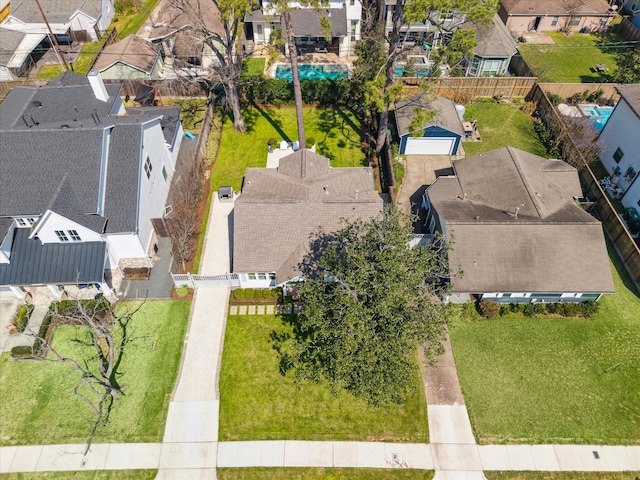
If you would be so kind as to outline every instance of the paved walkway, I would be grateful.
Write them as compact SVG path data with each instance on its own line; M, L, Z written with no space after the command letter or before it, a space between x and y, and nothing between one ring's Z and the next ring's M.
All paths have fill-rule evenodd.
M2 319L4 324L0 331L0 354L11 351L14 346L33 346L35 338L25 333L20 333L13 329L6 328L10 323L17 310L17 306L23 302L10 293L11 298L2 299L3 304L0 308L3 314L6 312L13 312L6 322L4 318ZM39 332L40 327L48 310L48 305L35 305L28 322L25 332Z

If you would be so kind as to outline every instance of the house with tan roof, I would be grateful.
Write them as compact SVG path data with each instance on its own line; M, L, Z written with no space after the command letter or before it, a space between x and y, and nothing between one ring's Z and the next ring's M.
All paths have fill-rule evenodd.
M99 71L103 79L126 79L157 80L163 78L161 73L163 66L160 46L134 35L130 35L124 39L108 46L103 49L96 60L93 69Z
M578 205L575 199L582 196L577 170L563 161L551 160L511 147L503 148L453 161L454 175L440 177L425 191L422 206L427 212L425 224L430 232L439 231L454 244L448 256L451 269L461 269L463 274L452 278L451 302L460 303L473 298L509 303L595 301L604 293L614 293L614 287L610 264L601 223Z
M316 233L330 233L341 228L342 220L369 219L374 217L383 209L383 198L375 191L372 171L367 168L332 168L328 159L305 148L281 159L278 168L247 168L242 191L235 201L233 217L233 272L238 274L241 285L245 287L266 287L278 285L300 277L299 265L310 249L310 243Z
M605 0L500 0L499 16L511 32L521 33L533 31L541 32L550 31L605 31L616 15L616 10L611 9L609 3Z

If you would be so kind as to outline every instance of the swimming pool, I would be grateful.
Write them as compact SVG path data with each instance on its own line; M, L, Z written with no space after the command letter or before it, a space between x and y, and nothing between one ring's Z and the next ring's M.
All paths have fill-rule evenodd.
M594 124L594 128L597 130L602 130L606 124L613 110L613 107L604 106L600 106L593 104L585 104L583 105L578 105L583 114L589 117L593 120Z
M326 79L349 78L349 69L348 65L344 64L318 63L299 63L298 66L299 75L301 80L316 79ZM276 64L275 78L283 78L289 81L293 81L292 68L290 64Z
M426 77L430 76L430 68L416 65L415 70L415 77L420 77L418 78ZM399 64L394 65L394 77L401 77L404 75L405 65Z

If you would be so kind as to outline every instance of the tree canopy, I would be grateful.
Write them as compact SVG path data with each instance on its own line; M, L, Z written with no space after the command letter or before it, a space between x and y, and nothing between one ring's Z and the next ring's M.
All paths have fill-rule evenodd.
M614 81L621 83L640 83L640 46L626 50L618 55L616 61L618 67L614 75Z
M335 393L344 389L374 405L402 402L415 381L418 367L417 348L425 344L425 357L430 360L440 351L447 319L445 307L440 300L448 293L447 245L438 237L430 247L409 246L413 237L410 219L391 206L373 220L346 222L341 230L333 234L320 234L312 241L311 250L300 267L306 279L299 287L302 308L295 321L294 334L281 350L283 370L292 370L298 380L327 381Z

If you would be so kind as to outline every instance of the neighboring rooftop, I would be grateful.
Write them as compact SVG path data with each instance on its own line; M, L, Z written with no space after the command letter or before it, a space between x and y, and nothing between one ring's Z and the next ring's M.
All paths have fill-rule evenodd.
M93 67L94 70L102 71L119 62L130 66L148 74L151 73L155 64L160 51L160 46L142 38L132 35L128 35L125 39L105 47L100 53Z
M291 10L290 14L295 36L325 37L321 24L321 19L324 15L328 18L331 26L331 35L335 37L346 36L347 34L346 9L328 9L319 11L309 8L304 9L295 9Z
M383 204L382 198L374 189L372 173L368 168L330 168L328 159L307 150L300 150L280 160L280 166L276 169L247 168L242 194L236 199L234 209L234 229L233 272L276 272L277 284L299 276L298 266L307 252L311 238L315 233L335 231L340 228L342 219L366 219L374 217L381 211Z
M452 280L455 292L614 292L614 287L602 227L599 221L580 208L573 198L582 194L576 169L559 160L550 160L510 147L503 148L452 162L456 176L439 178L428 189L429 199L445 223L446 233L453 237L453 248L449 255L452 268L462 268L464 276Z
M47 19L51 23L64 23L68 22L73 14L79 11L88 14L93 18L98 18L101 13L101 0L49 0L40 2ZM11 10L10 15L26 23L44 23L42 17L35 0L11 0Z
M523 15L527 16L546 15L566 15L576 8L578 12L586 14L592 13L597 14L609 14L609 4L604 0L578 0L578 2L562 0L501 0L502 7L511 15Z
M483 57L511 57L517 53L517 48L516 43L509 31L497 13L492 20L492 24L488 26L473 24L472 28L476 29L476 40L477 44L474 50L474 54Z

